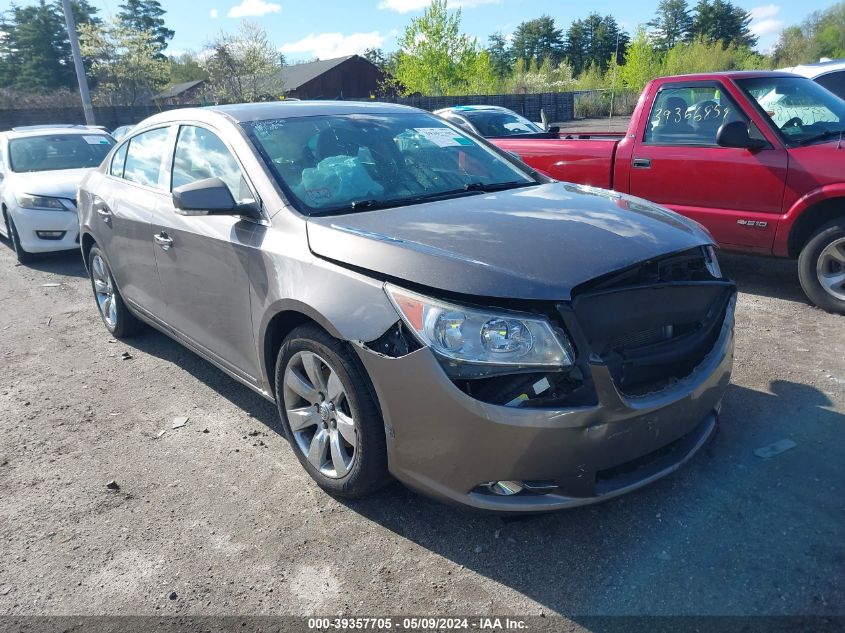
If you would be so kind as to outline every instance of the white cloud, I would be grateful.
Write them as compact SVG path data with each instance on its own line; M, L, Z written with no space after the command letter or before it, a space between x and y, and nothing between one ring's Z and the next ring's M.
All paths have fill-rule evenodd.
M362 53L368 48L380 48L388 38L377 31L362 32L345 35L337 32L329 33L311 34L295 42L285 44L280 47L280 51L286 55L299 53L309 57L316 57L320 59L326 59Z
M759 38L764 38L778 33L783 29L785 25L784 21L777 19L780 13L781 7L775 4L770 4L752 8L749 12L752 18L750 26L751 32Z
M388 10L400 13L404 13L421 10L427 8L430 4L430 0L380 0L378 8L382 10ZM471 9L486 4L497 4L502 0L448 0L448 6L450 9L463 8Z
M216 8L212 8L214 9L211 9L209 14L210 16L210 18L215 19L218 17L218 11Z
M228 11L227 16L230 18L259 17L271 13L276 13L282 10L281 5L263 0L242 0L241 3L233 7Z

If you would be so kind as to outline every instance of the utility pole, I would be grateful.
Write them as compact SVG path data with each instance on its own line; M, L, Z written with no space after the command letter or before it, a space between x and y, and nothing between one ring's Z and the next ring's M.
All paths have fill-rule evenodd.
M87 125L95 125L95 120L94 113L89 91L87 79L81 55L75 21L71 5L70 0L62 0L63 7L68 34L73 56L76 74L86 122Z

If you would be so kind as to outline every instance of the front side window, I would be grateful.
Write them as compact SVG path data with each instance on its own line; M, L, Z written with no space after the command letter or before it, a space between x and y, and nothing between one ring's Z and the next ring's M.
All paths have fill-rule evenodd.
M543 133L543 129L516 113L486 110L465 111L463 114L479 132L484 137L504 137Z
M98 167L113 146L115 142L108 136L94 133L90 134L53 134L41 136L30 136L9 140L9 160L11 172L36 172Z
M128 142L119 147L113 156L109 170L109 174L123 179L124 169L128 147Z
M227 185L238 205L253 202L254 197L245 180L239 165L226 146L219 137L207 129L196 126L181 126L175 152L171 187L175 188L201 180L212 178L219 178Z
M351 211L377 207L398 206L434 199L536 184L530 176L492 150L450 126L437 117L426 113L393 113L389 114L358 114L299 117L243 123L247 133L279 183L292 196L292 202L305 213L323 213Z
M161 188L163 156L168 152L168 143L169 129L165 127L151 130L137 135L131 138L128 147L123 175L126 180L153 187Z
M791 76L779 76L775 75L736 80L737 84L756 102L765 115L780 132L788 144L801 144L838 134L845 124L845 102L818 84L808 79Z
M721 87L711 85L667 87L660 90L654 102L644 137L644 142L657 145L693 145L716 146L716 136L719 128L725 123L739 120L748 123L747 119Z

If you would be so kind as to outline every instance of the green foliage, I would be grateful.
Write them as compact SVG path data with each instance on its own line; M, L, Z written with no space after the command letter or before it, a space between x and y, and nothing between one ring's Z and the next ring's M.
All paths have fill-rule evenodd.
M625 64L619 68L619 78L624 86L632 90L640 91L652 79L660 75L663 70L663 55L652 44L644 28L641 27L629 46L627 51Z
M686 0L660 0L655 18L646 25L652 29L653 40L658 48L662 50L668 50L687 38L692 26L692 17L690 16Z
M572 67L564 60L555 66L548 57L539 65L536 60L527 61L523 59L517 59L511 77L502 84L503 91L509 93L524 93L561 92L573 90L575 86Z
M177 56L171 56L168 58L169 70L169 82L171 85L203 79L208 79L208 74L195 55L189 52L185 52Z
M27 91L46 91L61 88L76 88L76 81L72 57L62 5L59 0L49 3L45 0L41 0L35 4L25 7L13 6L0 20L0 87L9 87ZM97 10L85 0L74 0L71 4L77 24L82 25L99 22L96 16Z
M514 31L509 53L511 59L522 59L529 63L534 62L541 63L548 58L553 66L559 64L563 57L564 44L562 31L556 27L554 19L546 14L538 18L520 23Z
M204 65L213 91L221 100L231 102L252 102L278 98L283 94L284 86L280 71L284 63L284 59L270 42L267 32L255 23L244 21L236 34L221 33L208 47L209 54Z
M146 31L151 33L157 49L155 54L161 56L162 51L167 47L168 43L173 37L175 33L166 27L163 16L166 12L161 6L159 0L127 0L119 6L121 10L118 14L118 19L125 28L137 31Z
M134 105L147 100L166 86L169 78L169 63L157 57L158 43L151 31L140 31L126 27L118 18L109 22L98 24L84 24L79 27L80 46L82 55L91 62L91 72L96 82L96 89L92 95L92 100L101 105Z
M572 23L566 34L566 42L563 50L566 58L572 67L576 75L580 75L591 65L597 65L603 72L607 70L615 53L618 49L617 63L621 63L625 59L626 51L630 38L619 26L615 19L609 15L603 17L595 12L590 14L583 20L577 20Z
M840 2L823 11L811 14L802 25L789 27L782 32L773 54L776 66L790 66L818 61L821 57L838 58L845 57L845 2Z
M497 82L489 54L481 50L475 40L460 32L461 10L449 13L446 0L433 0L422 16L413 19L399 39L395 70L395 77L406 92L433 95L466 94L473 90L486 92Z
M726 46L731 44L741 47L753 48L757 43L757 37L753 35L750 29L751 16L749 12L727 0L700 0L694 9L695 14L688 32L688 39L703 39L709 42L721 42Z
M497 32L488 37L488 41L487 52L490 58L493 69L497 77L503 78L509 75L513 69L514 61L513 52L504 36L501 32Z

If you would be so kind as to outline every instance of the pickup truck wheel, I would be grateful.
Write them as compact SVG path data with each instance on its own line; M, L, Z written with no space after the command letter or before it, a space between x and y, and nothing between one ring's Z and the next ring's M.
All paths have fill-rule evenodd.
M278 409L285 432L300 463L319 486L332 495L349 498L362 497L389 483L384 422L368 387L366 376L346 344L314 325L307 325L294 329L282 344L277 358L275 381Z
M94 245L89 252L88 266L93 292L96 300L98 311L108 331L117 339L126 338L136 333L141 326L141 322L128 310L116 285L104 256L98 247Z
M845 221L838 219L823 226L814 234L801 251L799 258L799 277L803 290L814 304L826 311L845 314Z

